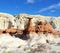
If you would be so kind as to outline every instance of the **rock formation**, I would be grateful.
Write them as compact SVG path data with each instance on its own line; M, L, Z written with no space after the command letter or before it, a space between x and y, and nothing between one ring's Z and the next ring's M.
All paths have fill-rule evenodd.
M44 33L44 22L39 22L37 26L36 24L36 32L39 33Z
M56 17L43 16L39 15L34 15L24 14L20 14L15 16L8 14L4 13L0 13L0 53L36 53L34 52L39 53L59 53L60 49L60 36L59 38L60 32L60 17L56 18Z
M37 32L42 33L52 33L54 35L60 35L60 32L55 31L50 23L46 22L42 22L40 21L37 26L36 29Z
M30 33L35 32L35 26L33 26L32 21L31 22L32 18L29 18L29 20L26 30L27 33Z
M32 32L37 33L44 33L42 34L47 33L52 33L54 35L60 35L60 31L59 33L60 29L59 31L60 27L59 29L60 25L59 23L58 25L58 23L60 19L58 18L53 18L55 17L52 18L47 16L35 15L24 14L16 15L15 17L12 15L4 13L0 13L0 30L2 34L4 30L5 31L8 33L22 33L23 35L24 31L27 33L34 33Z

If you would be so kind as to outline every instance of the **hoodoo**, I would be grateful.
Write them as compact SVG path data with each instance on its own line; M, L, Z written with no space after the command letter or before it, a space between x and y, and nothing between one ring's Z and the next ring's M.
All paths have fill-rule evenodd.
M40 21L36 26L36 32L39 33L43 33L44 31L44 22L42 22Z
M32 18L28 18L29 20L26 31L29 33L35 32L35 26L33 26L32 21L31 22Z
M36 32L41 33L52 33L54 35L59 35L60 33L60 32L55 31L51 25L50 23L46 22L39 21L41 22L37 23L39 24L35 26L38 26L36 28Z

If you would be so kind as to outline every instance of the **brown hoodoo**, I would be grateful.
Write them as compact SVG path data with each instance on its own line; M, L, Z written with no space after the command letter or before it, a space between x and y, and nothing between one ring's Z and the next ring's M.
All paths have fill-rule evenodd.
M44 22L39 22L37 26L36 24L36 32L39 33L43 33L44 31Z
M29 20L26 30L27 33L30 33L35 32L35 26L32 25L32 20L31 22L32 18L29 18Z
M51 23L45 22L41 22L41 20L38 24L37 26L36 24L36 31L39 33L52 33L54 35L59 35L60 33L60 32L55 31L51 25L49 24Z
M45 23L44 30L48 33L52 33L54 35L59 35L60 33L59 31L59 33L53 29L53 28L50 23L46 22Z

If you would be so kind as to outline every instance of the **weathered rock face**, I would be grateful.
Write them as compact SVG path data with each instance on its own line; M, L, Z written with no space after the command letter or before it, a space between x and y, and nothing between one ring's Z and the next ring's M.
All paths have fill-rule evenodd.
M39 15L35 15L21 14L14 17L14 16L2 13L0 13L1 16L0 19L1 22L0 23L0 53L41 53L39 52L44 53L59 53L60 51L60 37L59 36L55 36L55 37L52 35L59 35L60 33L60 32L57 31L60 31L60 20L59 16L58 18L43 16ZM26 40L18 39L20 38L16 38L13 36L9 36L11 35L7 33L14 32L12 33L18 32L16 33L26 35L24 34L23 33L25 29L26 29L26 31L30 34L26 34L27 36L31 36L29 38L31 39ZM1 34L3 31L4 30L6 30L7 34ZM33 19L30 19L31 18Z
M60 35L60 32L55 31L51 24L47 22L42 22L40 21L37 26L36 29L37 32L40 33L44 33L42 34L46 33L44 34L48 33L52 33L54 35Z
M23 14L16 15L15 17L12 15L5 13L0 13L0 29L5 29L13 27L17 29L25 29L27 27L28 21L28 17L33 19L32 20L33 25L35 25L39 22L42 21L42 22L46 21L50 23L55 30L60 31L60 25L59 21L60 23L60 18L58 17L51 17L47 16L35 15Z
M28 14L21 14L16 16L17 19L19 20L20 25L17 25L18 27L21 27L17 29L22 29L22 26L23 26L24 29L26 29L27 32L30 33L33 32L33 34L35 34L36 32L38 32L38 34L42 34L42 33L44 34L44 33L47 34L47 33L50 33L54 35L60 35L60 32L57 32L60 31L60 28L59 27L60 27L60 24L59 24L59 17L57 18L56 17L40 16L40 15L28 15ZM30 37L33 37L35 35L29 34ZM28 18L33 18L31 19L30 22ZM23 23L21 23L23 21ZM21 21L21 20L23 20ZM21 21L21 22L20 21ZM16 23L17 23L17 22ZM22 25L21 24L22 24ZM29 25L28 25L29 24ZM21 26L20 25L21 25Z
M14 16L13 16L9 14L4 13L0 13L0 29L5 30L12 27L14 24L14 18L15 20Z
M30 32L28 33L32 32L36 32L36 30L39 32L43 32L44 34L44 30L46 32L53 33L54 35L54 33L58 34L60 32L54 32L56 31L60 31L60 25L59 21L60 23L60 18L58 17L59 18L54 17L56 18L52 17L44 16L39 15L35 15L23 14L16 15L15 17L12 15L4 13L0 13L0 29L2 30L6 30L7 28L9 32L10 27L11 29L10 33L12 31L13 33L15 29L16 32L16 29L23 30L25 30L27 27L27 32ZM32 18L31 22L29 23L29 19L27 18ZM38 24L39 22L40 24ZM27 25L29 24L29 26ZM41 20L41 23L40 22ZM48 23L45 23L46 22ZM13 31L13 29L14 29L14 30Z
M41 16L41 15L29 15L29 14L21 14L16 16L18 18L18 20L21 20L19 22L20 23L20 26L22 24L24 27L23 28L25 28L27 23L28 24L28 16L29 18L32 18L32 23L33 23L33 25L36 25L38 22L42 21L42 22L45 22L45 21L49 22L55 30L60 31L60 23L59 23L60 21L59 20L60 20L60 18L58 17ZM23 24L21 23L23 19ZM20 28L22 28L21 26ZM21 21L21 22L20 22Z
M35 32L35 26L33 26L32 21L31 22L32 18L29 18L29 21L27 25L26 32L29 33Z

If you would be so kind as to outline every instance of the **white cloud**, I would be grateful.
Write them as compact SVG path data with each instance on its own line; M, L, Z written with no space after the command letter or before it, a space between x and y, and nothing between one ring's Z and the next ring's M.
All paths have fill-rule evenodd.
M32 4L36 2L36 1L40 2L44 0L26 0L26 3L28 3Z
M54 4L49 6L45 8L40 9L38 12L40 12L40 13L48 10L55 9L59 7L60 7L60 3L56 3L58 4Z
M34 0L27 0L27 3L34 3L36 1Z
M53 13L56 11L54 10L49 11Z

